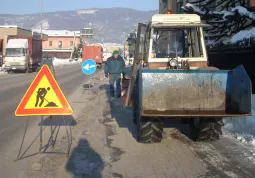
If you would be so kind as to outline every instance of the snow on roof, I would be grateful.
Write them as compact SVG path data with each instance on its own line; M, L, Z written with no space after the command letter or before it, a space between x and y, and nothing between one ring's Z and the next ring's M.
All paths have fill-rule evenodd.
M84 44L87 46L105 46L101 43L93 43L91 44Z
M51 36L61 36L70 37L74 37L74 35L77 37L81 36L80 35L80 31L76 31L60 30L42 30L42 33L46 34L50 37Z
M92 28L86 27L82 29L88 30L92 30Z
M43 49L43 52L71 52L74 50L70 49Z
M16 25L1 25L0 28L18 28L18 26Z

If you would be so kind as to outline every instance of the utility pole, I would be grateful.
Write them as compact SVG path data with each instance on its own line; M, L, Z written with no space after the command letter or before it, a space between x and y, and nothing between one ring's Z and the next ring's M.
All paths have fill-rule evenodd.
M70 55L70 61L72 58L72 56L74 52L75 48L75 45L76 35L74 30L74 37L73 48Z
M41 0L41 21L40 26L41 30L40 28L41 32L41 41L43 39L42 36L42 28L43 14L43 0Z

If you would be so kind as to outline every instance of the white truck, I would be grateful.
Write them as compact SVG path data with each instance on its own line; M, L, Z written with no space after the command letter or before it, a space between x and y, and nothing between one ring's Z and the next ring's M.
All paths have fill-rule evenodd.
M30 38L17 38L9 39L6 48L6 54L4 59L5 65L5 70L9 71L14 70L20 70L25 72L36 71L36 70L40 63L42 58L42 42L40 39L36 39L32 38L28 37Z

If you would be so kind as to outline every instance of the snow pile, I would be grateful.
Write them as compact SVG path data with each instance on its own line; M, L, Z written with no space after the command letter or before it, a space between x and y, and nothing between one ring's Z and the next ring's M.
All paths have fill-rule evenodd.
M5 67L4 63L1 68L0 66L0 75L4 75L8 73L4 70L4 65Z
M58 58L53 58L53 65L56 66L62 66L66 65L81 64L82 63L82 59L80 58L77 60L64 59Z
M224 121L225 124L224 129L232 133L237 140L244 143L250 143L254 145L255 147L255 95L253 95L252 98L252 116L242 117L229 118L225 118Z
M79 37L80 35L80 31L76 31L60 30L42 30L42 33L47 35L50 36L57 36L64 37L62 36L69 37L75 37L73 36ZM40 30L35 29L34 31L39 32L40 34Z

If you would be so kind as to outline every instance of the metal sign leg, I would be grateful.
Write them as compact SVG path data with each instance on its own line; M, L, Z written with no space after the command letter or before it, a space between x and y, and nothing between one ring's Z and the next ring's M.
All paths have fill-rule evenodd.
M50 121L51 127L50 125L51 129L51 133L50 140L49 141L52 147L54 147L53 140L54 142L53 137L53 133L52 120L52 116L50 116ZM55 130L55 129L54 128L54 130Z
M66 131L66 133L68 141L67 155L67 158L69 156L70 148L70 140L69 136L70 138L67 126L66 121L64 117L65 116L62 117L63 119Z
M30 117L28 117L25 129L24 133L21 144L18 155L17 159L21 158L20 157L20 155L23 145L26 133L29 122Z
M43 120L43 116L41 116L41 120L40 129L40 146L39 151L41 154L42 147L43 149L42 143L43 145L42 136L42 128Z

